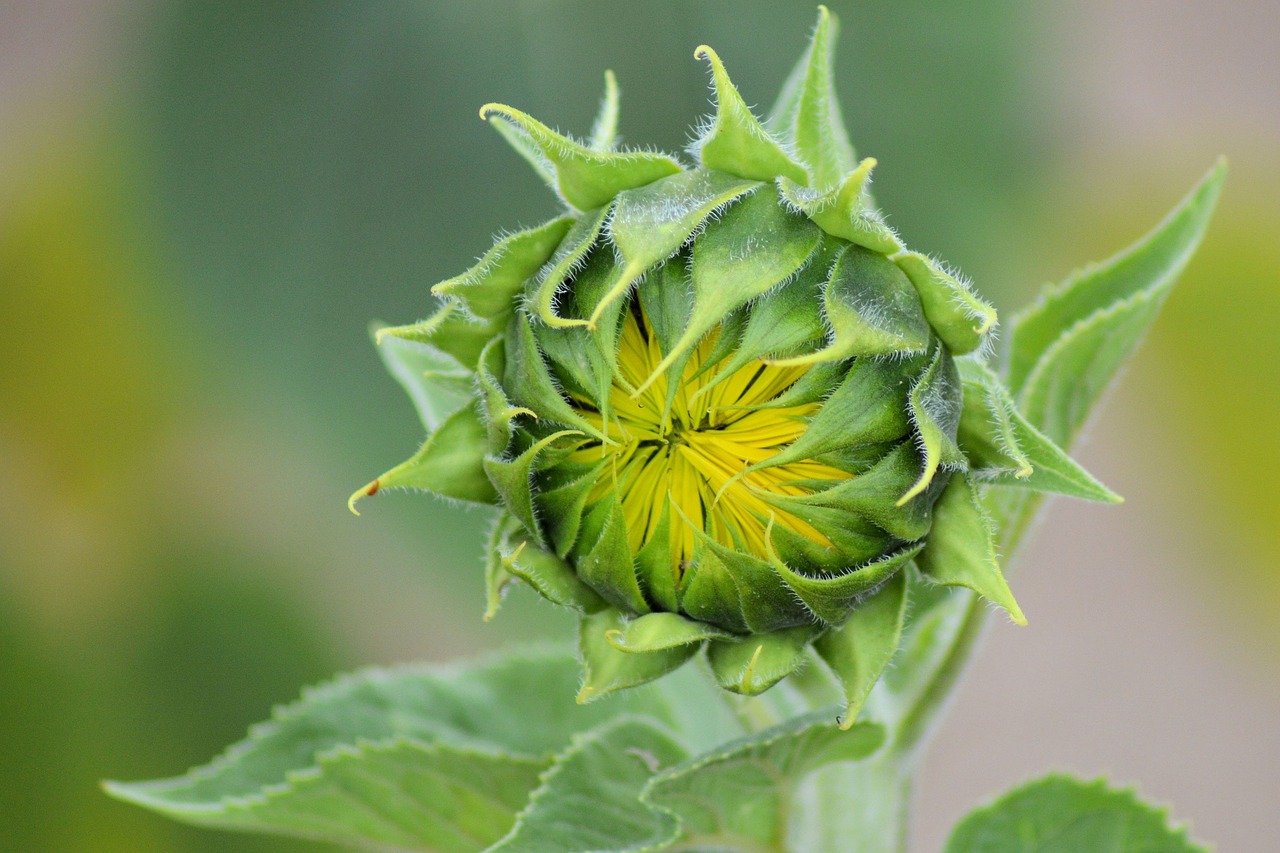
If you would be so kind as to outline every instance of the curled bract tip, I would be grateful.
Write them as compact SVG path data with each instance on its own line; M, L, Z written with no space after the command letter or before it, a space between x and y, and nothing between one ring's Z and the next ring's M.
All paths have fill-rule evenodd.
M355 507L356 502L363 497L372 496L378 492L380 485L380 480L376 479L357 490L349 497L347 504L349 510L356 516L362 515Z

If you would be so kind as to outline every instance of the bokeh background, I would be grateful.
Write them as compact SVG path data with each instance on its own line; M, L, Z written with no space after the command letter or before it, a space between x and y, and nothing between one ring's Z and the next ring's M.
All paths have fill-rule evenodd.
M129 2L125 0L5 0L0 5L0 848L18 851L320 851L324 846L212 834L167 823L102 796L97 780L171 775L207 759L303 686L359 664L443 658L568 629L562 615L517 593L495 623L481 624L480 514L401 494L369 501L360 520L346 512L345 495L416 448L418 422L366 340L369 320L411 321L428 313L428 286L467 266L497 230L536 223L554 211L553 198L475 113L488 100L514 103L571 132L588 129L606 66L623 84L623 133L632 141L679 149L708 104L705 71L691 53L702 41L716 45L748 100L767 108L815 15L810 2L519 0L383 2ZM879 157L877 194L906 240L965 269L1006 315L1081 262L1105 257L1149 229L1221 152L1233 168L1212 232L1137 359L1091 430L1081 456L1129 501L1118 509L1056 503L1013 579L1031 627L996 623L923 768L916 848L933 851L964 810L1051 767L1134 782L1223 850L1269 850L1280 835L1280 331L1280 8L1271 0L1066 0L1048 5L996 0L941 4L839 0L841 97L860 152Z

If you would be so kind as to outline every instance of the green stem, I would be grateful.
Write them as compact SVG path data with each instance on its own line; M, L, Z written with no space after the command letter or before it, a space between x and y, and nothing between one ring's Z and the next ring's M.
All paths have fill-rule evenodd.
M834 764L817 771L804 781L797 795L789 828L788 849L808 853L904 853L907 849L910 800L915 763L909 755L891 752L868 762Z

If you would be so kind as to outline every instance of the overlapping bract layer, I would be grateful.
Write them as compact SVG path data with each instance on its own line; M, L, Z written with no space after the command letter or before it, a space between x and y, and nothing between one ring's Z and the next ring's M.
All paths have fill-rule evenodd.
M976 360L959 370L955 357L978 350L996 322L993 310L944 267L903 247L867 194L873 160L856 161L842 124L830 76L834 22L824 9L813 39L765 125L744 104L714 50L698 48L711 65L718 109L694 147L699 163L688 169L664 154L614 151L618 93L611 75L593 138L580 144L510 107L489 104L482 110L560 195L568 213L544 225L504 237L470 271L434 287L441 309L423 323L378 332L388 364L414 397L431 435L417 454L355 495L403 485L502 508L489 549L490 614L512 578L583 614L580 642L587 673L580 700L649 681L679 666L704 647L720 685L740 693L759 693L805 662L812 648L843 679L852 718L896 647L912 585L929 582L971 587L1022 619L995 561L992 534L974 480L1019 459L1013 481L1025 480L1039 455L1073 466L1045 437L1032 433ZM1095 499L1110 495L1082 472L1071 481L1096 487Z

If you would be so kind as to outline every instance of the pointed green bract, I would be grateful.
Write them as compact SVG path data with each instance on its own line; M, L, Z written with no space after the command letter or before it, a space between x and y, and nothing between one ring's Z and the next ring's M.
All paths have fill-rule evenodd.
M907 609L907 571L901 571L891 578L877 594L855 608L846 623L830 629L815 641L814 649L841 682L847 707L838 724L844 731L854 726L865 700L898 649Z
M624 628L606 633L607 641L621 652L648 652L701 643L710 639L731 639L733 635L706 623L688 619L672 612L656 612L643 615L627 623Z
M722 688L743 695L752 696L763 692L806 663L806 652L812 637L821 630L809 624L768 633L756 633L745 639L712 641L708 648L708 660L718 683Z
M607 205L599 210L585 214L574 223L541 274L531 302L531 310L542 322L554 327L566 327L586 325L586 319L568 319L560 317L555 310L555 302L557 293L572 273L579 271L585 263L588 252L596 242L612 207Z
M427 432L435 430L446 417L470 402L472 398L471 375L457 360L424 344L388 334L377 349L384 365L409 396Z
M1132 789L1112 789L1104 780L1084 781L1056 773L1011 790L994 802L973 811L954 828L943 853L1066 853L1073 851L1105 853L1207 853L1207 849L1189 840L1185 828L1174 827L1166 810L1141 802Z
M699 159L705 167L755 180L769 181L781 175L803 184L808 180L804 168L794 162L751 112L734 85L717 53L705 44L695 49L694 58L705 58L711 66L716 100L716 116L697 144Z
M1026 619L1013 596L1000 568L995 551L995 531L991 520L984 509L976 489L965 475L954 475L935 505L933 528L926 546L916 559L922 573L931 580L949 586L963 586L969 588L1006 611L1014 622L1025 626Z
M654 680L680 667L690 659L700 647L696 644L687 644L646 652L626 652L618 650L608 639L609 633L625 631L626 621L620 612L614 609L607 609L583 616L579 625L579 648L584 674L582 686L577 695L578 704L589 703L611 692L640 685Z
M380 345L392 337L423 345L456 363L465 370L473 370L481 352L490 341L501 333L502 325L493 321L478 321L466 316L459 303L451 301L441 306L432 316L420 322L403 326L379 328L375 333L375 342Z
M853 568L841 574L826 576L811 576L803 575L791 569L775 556L772 561L782 579L817 618L831 624L836 624L843 620L858 602L874 593L921 551L922 545L915 545L891 554L867 565Z
M893 229L889 227L872 201L869 190L870 174L877 161L867 157L839 183L826 190L808 188L797 184L784 177L777 182L783 196L789 205L808 216L828 234L841 238L879 253L889 255L902 249L902 244Z
M681 171L680 165L673 159L665 155L642 152L619 153L595 151L560 134L523 112L502 104L487 104L479 111L483 119L495 114L515 126L531 140L554 173L554 187L571 207L583 211L599 208L624 190L640 187ZM517 147L523 153L523 146Z
M1013 486L1107 503L1119 503L1123 500L1095 478L1052 441L1029 423L1017 409L1003 384L991 370L978 362L966 359L958 362L964 383L964 408L958 430L958 443L972 465L971 476L988 485Z
M924 312L930 324L954 355L962 355L978 349L996 324L997 316L994 308L975 294L967 283L948 272L932 259L915 252L908 252L897 256L893 259L909 278L919 294Z
M604 76L605 84L604 93L593 126L590 138L590 148L595 151L602 152L612 151L617 141L619 114L619 91L616 77L612 70L606 70Z
M808 48L789 77L768 122L769 128L785 142L790 143L808 171L810 187L825 189L834 184L853 167L855 156L844 125L833 82L834 45L839 23L825 6L819 6L819 17Z
M503 322L513 313L516 298L526 282L550 257L570 229L573 220L569 217L560 217L541 226L502 237L477 264L463 274L435 285L431 292L439 297L458 299L469 313L479 319Z
M930 364L911 391L909 398L909 412L918 432L923 468L919 479L899 500L899 505L904 504L924 491L929 485L940 467L962 467L967 463L955 440L962 409L960 380L953 362L939 346L935 351Z

